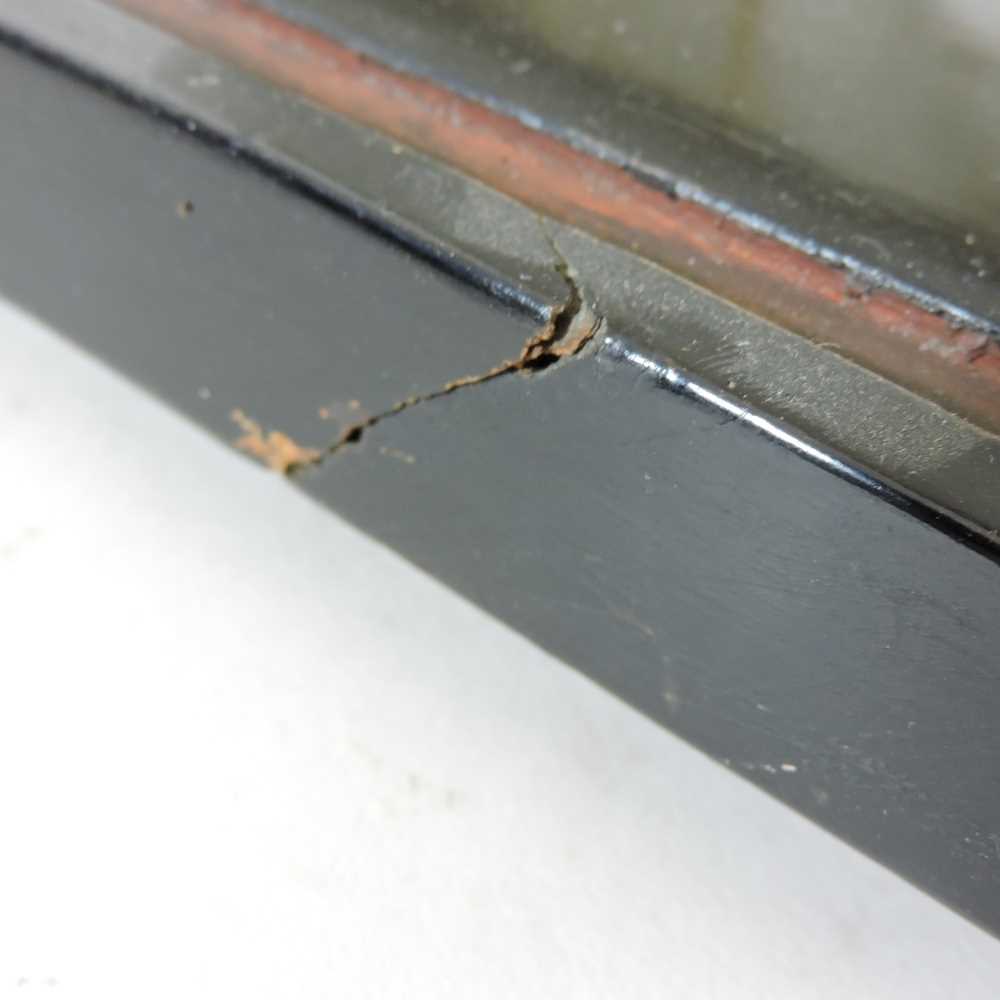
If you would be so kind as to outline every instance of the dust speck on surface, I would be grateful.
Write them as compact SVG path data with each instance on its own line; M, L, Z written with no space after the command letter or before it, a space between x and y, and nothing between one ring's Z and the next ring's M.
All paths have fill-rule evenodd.
M194 211L194 205L192 201L188 199L182 199L176 203L175 210L176 213L179 218L188 218Z
M356 399L345 400L331 400L318 407L317 413L321 420L344 424L356 422L359 415L364 415L361 402Z
M220 77L213 73L204 73L193 75L186 78L185 82L187 86L195 89L202 88L210 88L218 86L221 81Z

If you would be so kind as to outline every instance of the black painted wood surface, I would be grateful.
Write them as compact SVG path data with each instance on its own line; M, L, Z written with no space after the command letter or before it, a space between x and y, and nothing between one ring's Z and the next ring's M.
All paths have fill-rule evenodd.
M359 439L296 477L306 490L722 762L994 931L1000 930L1000 737L997 730L1000 572L989 544L971 545L949 518L935 523L892 501L892 485L836 472L840 458L786 426L794 447L724 395L685 391L666 358L615 318L582 354L535 373L510 373L413 406L368 428ZM238 434L230 413L236 408L314 448L333 442L345 418L326 420L319 411L358 402L371 413L509 359L538 327L538 316L501 303L211 142L20 53L0 55L4 152L0 162L0 289L228 440Z

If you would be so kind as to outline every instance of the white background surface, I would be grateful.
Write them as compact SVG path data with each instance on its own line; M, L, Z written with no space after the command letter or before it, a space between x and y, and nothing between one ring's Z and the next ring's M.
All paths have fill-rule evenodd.
M490 618L38 326L0 306L0 996L127 998L541 997L996 998L1000 993L1000 944L682 744Z

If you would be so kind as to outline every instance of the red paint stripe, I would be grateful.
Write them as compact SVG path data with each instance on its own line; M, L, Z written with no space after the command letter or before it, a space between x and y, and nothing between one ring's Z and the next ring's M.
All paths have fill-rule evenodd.
M624 170L433 83L390 69L331 39L242 0L112 0L121 6L326 108L370 126L442 160L539 211L632 250L777 323L839 350L894 380L922 392L994 430L1000 430L1000 345L981 334L953 330L949 322L890 292L878 291L860 297L851 293L845 273L775 239L757 234L702 206L678 200L637 180Z

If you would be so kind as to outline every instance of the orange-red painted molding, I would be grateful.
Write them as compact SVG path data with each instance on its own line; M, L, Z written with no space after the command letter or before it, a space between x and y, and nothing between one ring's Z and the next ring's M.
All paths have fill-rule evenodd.
M776 239L756 233L706 207L678 199L635 178L629 172L434 83L386 67L332 39L242 0L110 0L110 2L329 110L376 129L453 166L542 213L627 248L764 317L843 354L994 431L1000 432L1000 345L985 332L956 329L952 323L893 292L877 289L858 292L845 272Z

